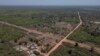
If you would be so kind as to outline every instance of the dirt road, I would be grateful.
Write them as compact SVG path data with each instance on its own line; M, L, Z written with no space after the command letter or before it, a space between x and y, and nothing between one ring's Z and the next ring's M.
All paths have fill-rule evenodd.
M48 56L59 47L62 43L63 42L69 37L72 33L82 25L82 21L79 13L78 11L78 15L80 23L74 28L71 32L58 43L46 54L43 56Z
M98 47L92 46L88 44L81 43L77 42L78 43L78 47L85 48L89 50L92 48L94 49L94 51L100 54L100 48ZM75 45L76 41L66 39L64 42L74 45Z
M47 37L54 37L57 36L51 33L44 33L36 30L32 30L24 27L15 25L7 22L0 21L1 24L3 24L17 28L28 32L34 33ZM60 35L60 37L61 37L61 36Z
M31 30L23 27L22 26L18 26L13 24L11 24L7 22L0 21L1 24L3 24L14 27L25 31L30 32L31 32L39 34L43 34L42 33L35 30Z

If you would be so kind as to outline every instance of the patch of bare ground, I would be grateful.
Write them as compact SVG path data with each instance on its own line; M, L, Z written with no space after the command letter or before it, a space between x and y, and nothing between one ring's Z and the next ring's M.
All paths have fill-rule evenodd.
M71 31L73 28L71 24L70 23L62 22L56 22L55 25L55 27L64 28L68 30L69 31Z

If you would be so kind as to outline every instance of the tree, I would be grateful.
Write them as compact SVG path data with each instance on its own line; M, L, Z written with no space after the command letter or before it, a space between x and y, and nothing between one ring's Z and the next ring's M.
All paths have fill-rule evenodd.
M0 38L0 43L5 43L5 41L1 39Z
M68 54L71 55L72 54L72 50L68 50Z
M33 42L33 39L31 38L28 39L30 40L28 41Z
M92 48L88 51L91 53L91 56L93 56L92 53L93 53L94 49L94 47L90 47Z
M40 55L40 53L36 51L32 52L38 56Z
M14 42L17 43L18 41L18 39L15 39Z
M78 43L76 41L75 46L76 47L78 47Z

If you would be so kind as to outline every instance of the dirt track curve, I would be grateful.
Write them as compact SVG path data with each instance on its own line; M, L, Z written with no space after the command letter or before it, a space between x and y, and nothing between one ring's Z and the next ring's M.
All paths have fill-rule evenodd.
M59 47L62 43L63 42L69 37L72 33L82 25L82 21L79 13L78 11L78 15L80 22L71 32L58 43L46 54L43 56L48 56Z

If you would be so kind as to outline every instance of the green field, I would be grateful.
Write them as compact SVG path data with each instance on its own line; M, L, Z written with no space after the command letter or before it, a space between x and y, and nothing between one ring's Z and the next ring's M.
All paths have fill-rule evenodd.
M74 40L80 42L84 42L84 43L88 42L93 43L97 45L100 45L100 35L95 36L97 35L94 36L89 33L88 34L88 30L87 32L84 27L81 27L81 28L74 32L69 38L69 39Z
M64 44L60 46L57 50L53 52L50 56L100 56L100 55L94 52L91 53L90 51L82 48L76 47L72 45L65 43Z
M10 41L18 39L24 36L25 35L24 32L18 29L16 29L12 27L2 24L0 24L0 39L6 41Z

